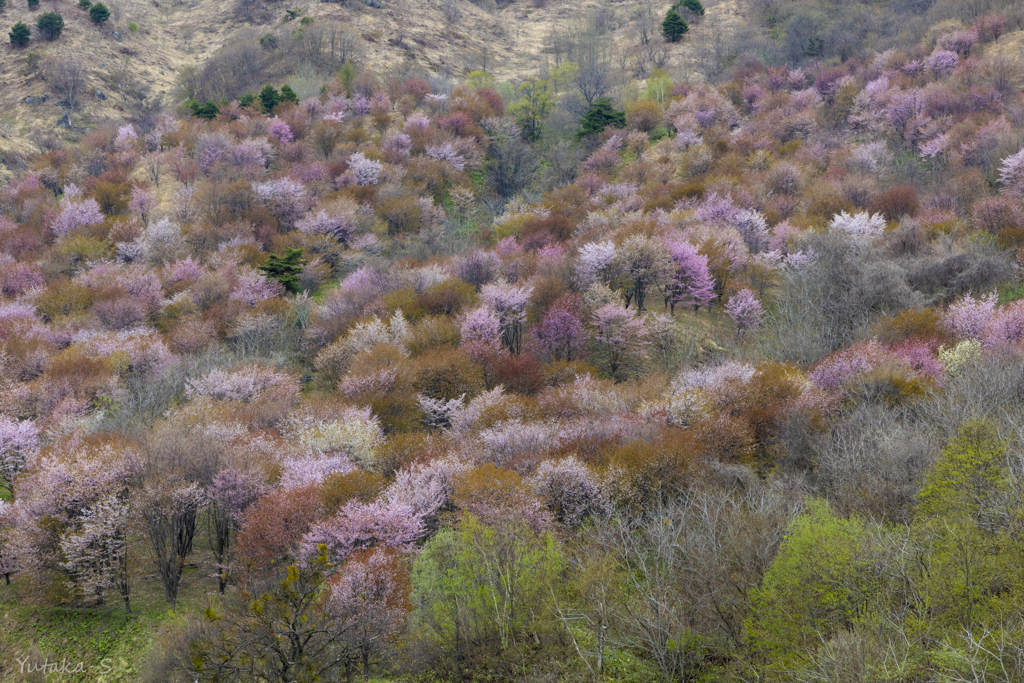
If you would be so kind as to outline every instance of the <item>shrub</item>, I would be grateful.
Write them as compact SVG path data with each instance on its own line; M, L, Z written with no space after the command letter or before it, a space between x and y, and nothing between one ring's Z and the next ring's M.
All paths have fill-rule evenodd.
M469 399L484 389L484 379L481 369L465 351L451 347L443 347L425 352L417 360L416 377L413 384L417 391L431 398L447 400L457 399L464 395Z
M64 21L61 15L55 12L48 12L41 15L37 21L37 31L46 41L52 41L60 36L64 28Z
M911 186L896 186L875 195L868 202L868 213L879 213L885 216L887 221L895 221L905 216L912 216L917 213L919 205L917 190Z
M413 325L413 337L408 344L409 351L416 356L428 351L446 346L457 346L461 340L460 327L451 317L441 315L425 316Z
M107 7L102 3L96 3L89 8L89 16L93 23L98 24L102 24L108 20L110 13Z
M30 10L37 9L39 5L39 0L27 0L27 5Z
M504 354L502 359L496 366L494 370L494 381L504 386L506 390L521 394L531 395L541 390L545 384L543 365L534 355L525 352L518 355Z
M47 320L58 320L86 310L92 305L92 296L90 290L85 286L66 280L51 283L43 292L36 304L40 314Z
M476 298L475 288L470 284L458 278L449 278L431 286L417 298L416 305L431 314L457 315Z
M12 46L17 47L23 47L29 43L31 34L29 27L23 22L17 22L10 30L9 35Z

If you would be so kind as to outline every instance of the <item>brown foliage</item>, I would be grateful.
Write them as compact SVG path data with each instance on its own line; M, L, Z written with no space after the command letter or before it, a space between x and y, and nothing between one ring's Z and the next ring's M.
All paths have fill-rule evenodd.
M912 216L917 213L919 206L919 201L916 189L911 186L905 185L892 187L871 197L868 203L868 210L873 213L882 213L888 222L898 220L904 216Z
M543 365L533 354L526 352L516 355L506 353L494 369L494 382L503 385L506 390L521 394L533 395L545 387L545 379Z
M435 314L456 315L476 300L476 289L471 285L458 278L453 277L433 285L420 295L416 303L428 313Z
M354 500L364 503L372 502L384 488L386 483L382 475L360 469L345 473L335 473L329 476L322 482L320 494L325 514L331 515L348 502Z
M315 484L303 489L277 491L266 496L255 503L245 511L236 542L236 562L242 571L261 574L283 565L292 559L303 536L323 513L321 498Z
M426 351L417 358L414 385L415 390L431 398L449 400L458 398L463 395L471 398L484 389L484 379L480 368L466 352L454 347L442 347Z

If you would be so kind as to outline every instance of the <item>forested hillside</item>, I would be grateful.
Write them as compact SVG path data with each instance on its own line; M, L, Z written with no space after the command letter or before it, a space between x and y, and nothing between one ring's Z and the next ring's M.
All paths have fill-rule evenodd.
M229 11L246 28L193 65L180 65L165 99L132 89L100 117L86 116L94 74L75 70L88 53L42 55L34 68L69 116L69 129L29 120L25 135L10 133L9 180L0 187L0 669L1 681L457 681L1013 683L1024 679L1024 132L1023 4L996 1L835 3L789 0L710 4L592 4L555 23L568 5L507 6L431 3L427 13L451 13L450 23L523 9L550 17L518 66L479 51L446 68L398 36L379 60L348 23L327 24L325 12L392 12L374 5L284 8L237 3ZM324 62L294 59L315 44Z

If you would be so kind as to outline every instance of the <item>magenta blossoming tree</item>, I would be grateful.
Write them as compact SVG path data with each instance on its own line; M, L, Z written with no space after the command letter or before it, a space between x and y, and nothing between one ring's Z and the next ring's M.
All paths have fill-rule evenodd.
M586 331L582 322L570 312L562 309L553 308L549 310L534 331L535 335L540 346L547 355L556 360L572 361L580 359L585 349Z
M673 312L675 305L692 305L695 312L702 306L709 307L717 296L714 290L715 282L709 268L707 256L699 253L696 247L684 241L673 243L669 247L673 268L670 280L666 288L666 304L670 305Z
M765 319L765 313L761 303L751 289L745 288L731 297L725 307L725 311L736 325L737 335L741 338L747 333L758 328Z

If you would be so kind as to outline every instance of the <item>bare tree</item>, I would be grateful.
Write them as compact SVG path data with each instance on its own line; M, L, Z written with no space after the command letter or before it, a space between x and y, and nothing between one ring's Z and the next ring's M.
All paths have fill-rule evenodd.
M43 69L44 77L67 108L73 110L77 108L79 100L86 87L88 72L85 62L81 58L68 55L57 55L46 60Z
M442 0L441 5L442 11L447 22L454 23L458 21L461 16L461 12L458 6L458 0Z
M192 551L198 513L205 502L205 495L201 487L195 484L162 480L153 483L146 491L141 507L142 516L154 551L158 572L164 585L167 601L175 607L185 563Z

